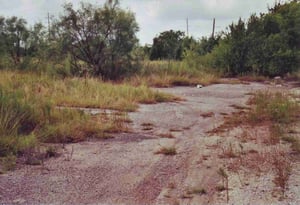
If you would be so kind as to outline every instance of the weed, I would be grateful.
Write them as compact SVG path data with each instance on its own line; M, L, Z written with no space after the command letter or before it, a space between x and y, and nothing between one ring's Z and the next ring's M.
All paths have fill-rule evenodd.
M275 173L274 184L281 188L282 197L285 197L285 191L287 187L288 181L290 175L291 169L291 162L285 154L285 153L277 151L275 151L275 153L273 155L273 162L272 162L274 169Z
M168 185L168 188L173 189L177 188L176 187L176 184L174 182L170 182Z
M247 75L245 76L240 76L238 79L242 81L258 82L264 82L270 79L268 79L268 78L264 76L254 75Z
M181 132L182 130L183 129L176 128L172 128L168 131L173 132Z
M269 126L269 140L268 138L269 143L274 145L275 144L279 143L280 141L281 136L283 136L284 132L284 131L281 125L276 123L276 124L274 123Z
M194 187L186 192L188 193L186 194L198 194L202 195L207 194L207 193L206 189L205 189L201 187Z
M172 205L180 205L180 202L176 199L175 198L172 202Z
M227 188L223 185L218 185L217 187L216 185L216 190L219 192L225 191L226 189Z
M292 144L291 145L292 150L298 154L300 153L300 143L299 138L291 136L284 136L281 138L284 142L285 141Z
M1 172L5 172L14 170L16 166L16 156L12 154L8 154L7 156L0 158L0 166L1 164L0 168L2 167L2 169L0 169L0 173Z
M150 123L142 123L141 126L143 126L142 130L146 131L153 130L153 128L154 124Z
M162 138L175 138L175 136L171 133L162 133L158 135Z
M153 127L146 127L142 128L142 130L147 131L153 130Z
M214 113L212 112L206 112L208 113L203 113L200 115L204 118L206 118L214 116Z
M238 110L247 110L251 109L248 107L234 104L229 106L231 107Z
M253 149L250 149L248 152L248 153L253 154L258 154L258 151Z
M176 155L177 153L176 149L173 145L172 147L162 147L157 151L154 153L157 154L172 155Z
M224 147L222 147L222 156L220 157L227 158L233 158L237 157L237 154L236 154L234 149L232 143L229 143L229 145Z
M249 100L249 104L255 104L254 109L250 111L248 119L252 123L259 123L263 121L270 121L276 123L283 123L287 124L295 120L296 116L299 111L299 107L296 103L289 99L288 95L284 93L276 92L278 93L273 93L266 91L265 92L259 91Z
M48 147L47 147L45 155L45 159L46 158L56 157L58 155L57 150L54 146L50 146Z
M225 186L226 188L226 200L228 204L229 200L229 177L225 170L223 168L219 168L219 170L217 172L219 176L221 176L224 188Z
M154 126L153 123L143 123L140 125L146 127L150 126Z

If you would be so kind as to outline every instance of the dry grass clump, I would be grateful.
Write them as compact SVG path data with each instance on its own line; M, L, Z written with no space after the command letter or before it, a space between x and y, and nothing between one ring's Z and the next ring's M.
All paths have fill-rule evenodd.
M63 80L52 78L46 75L39 75L35 74L1 71L0 80L0 85L5 89L12 92L19 92L27 99L35 99L39 100L42 99L48 102L50 102L56 105L78 107L112 109L126 111L134 111L137 107L139 103L153 103L178 100L176 97L167 94L152 90L146 86L143 85L135 87L127 84L116 84L108 82L104 82L98 79L92 78L88 78L84 79L80 78L67 78Z
M253 82L264 82L269 80L269 78L265 76L253 75L244 75L246 76L241 76L237 78L242 81Z
M231 116L225 116L225 123L213 131L214 133L223 134L222 142L223 146L219 146L220 158L224 158L224 164L226 164L227 175L233 173L238 174L240 179L239 171L247 174L251 173L255 176L266 174L273 177L274 189L280 192L281 198L285 198L285 193L288 188L288 183L292 169L292 160L296 158L291 158L292 154L298 154L300 149L298 133L289 131L298 123L300 107L287 93L283 93L266 91L261 91L254 94L249 101L250 109L235 107L240 110ZM235 139L241 140L240 151L236 147L229 143L232 138L226 138L229 132L234 134ZM224 186L225 176L224 172L223 183L217 190L222 191L227 188ZM291 150L285 145L281 143L284 141L291 144Z
M281 138L284 142L285 141L291 144L291 149L297 154L299 154L300 152L300 141L299 136L284 136Z
M206 118L213 117L214 115L214 113L212 112L205 112L207 113L203 113L202 112L201 117Z
M98 79L92 78L72 78L56 79L45 74L27 73L7 71L0 71L0 157L4 157L0 162L0 167L4 164L9 164L6 159L11 160L10 156L21 156L38 146L40 142L55 143L68 143L81 141L91 137L96 138L107 138L111 133L128 131L126 112L133 111L138 107L138 103L153 103L177 100L177 98L173 96L155 91L143 85L135 87L127 84L117 84L109 82L104 82ZM76 108L76 107L87 108L98 108L119 110L126 113L120 115L116 114L99 115L91 116ZM63 106L59 110L57 106ZM72 110L67 108L72 106Z
M172 155L176 155L177 153L176 148L173 146L169 147L162 147L157 151L154 153L157 154Z
M162 133L158 134L160 136L158 137L165 138L170 138L171 139L176 137L171 133Z
M293 122L299 114L300 109L298 104L290 99L287 93L277 92L275 93L267 91L258 91L249 101L249 105L254 105L253 109L249 113L248 119L250 123L259 123L265 121L270 121L274 123L283 123L287 124Z
M283 197L285 197L285 192L288 186L288 182L291 170L291 161L286 154L287 153L281 152L276 150L275 152L274 150L272 157L272 162L271 160L274 169L275 175L274 180L273 180L276 186L280 188L282 196Z
M136 75L128 79L128 82L133 85L145 85L156 87L184 86L200 84L207 85L219 82L219 75L215 74L211 72L206 72L206 71L193 68L190 68L185 62L181 61L144 61L142 64L142 68L140 72Z
M187 192L188 195L194 194L203 195L207 194L207 190L204 188L200 186L197 186L190 188Z

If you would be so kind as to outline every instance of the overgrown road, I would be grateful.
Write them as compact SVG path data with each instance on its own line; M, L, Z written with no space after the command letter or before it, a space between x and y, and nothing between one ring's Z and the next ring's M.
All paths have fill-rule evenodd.
M182 97L183 101L148 105L141 105L137 112L129 113L129 117L132 121L132 132L118 135L110 139L97 141L93 140L74 144L68 144L60 157L51 159L45 162L43 166L27 166L0 176L0 204L140 204L193 204L220 203L225 202L223 193L218 195L215 190L216 186L222 180L216 172L221 165L218 159L218 151L214 148L220 138L216 136L209 136L208 132L223 123L224 116L230 114L239 106L245 106L251 92L269 87L267 85L255 83L247 84L220 84L208 86L200 89L189 87L164 88L159 90ZM172 148L176 150L176 155L155 154L163 148Z

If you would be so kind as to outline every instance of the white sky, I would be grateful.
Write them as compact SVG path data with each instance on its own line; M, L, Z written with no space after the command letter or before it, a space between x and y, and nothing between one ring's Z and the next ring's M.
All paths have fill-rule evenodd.
M216 32L224 30L231 23L237 21L239 17L245 20L253 13L259 14L267 12L267 8L273 6L276 0L120 0L120 4L122 8L129 9L136 14L136 19L141 29L137 35L140 40L141 45L147 43L151 44L154 37L161 32L172 29L177 30L186 31L186 18L189 18L189 34L196 38L200 38L203 36L207 36L211 35L212 29L212 23L214 16L216 19ZM62 11L62 5L66 2L72 2L76 8L80 1L101 5L106 1L104 0L0 0L0 15L7 17L15 15L16 16L25 18L30 24L41 21L46 25L48 11L51 15L58 16Z

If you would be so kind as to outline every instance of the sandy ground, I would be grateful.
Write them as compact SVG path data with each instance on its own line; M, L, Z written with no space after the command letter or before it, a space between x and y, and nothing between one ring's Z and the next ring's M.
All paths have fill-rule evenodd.
M79 143L66 145L60 157L52 158L45 162L43 166L23 166L15 171L0 175L0 204L142 204L226 204L226 191L216 191L216 187L222 183L222 179L216 172L221 167L227 167L231 159L225 159L220 156L224 136L213 135L206 133L222 124L224 116L233 112L237 106L244 106L251 92L261 89L265 89L272 86L254 83L248 85L240 84L233 85L225 84L212 85L200 89L188 87L165 88L159 90L179 96L185 100L179 102L148 105L141 105L138 111L128 115L132 121L132 133L120 134L111 139L97 141L93 140ZM300 204L300 164L295 162L286 198L280 201L274 190L274 185L272 181L272 170L264 174L251 173L241 170L229 175L229 204ZM177 154L172 156L154 154L163 147L175 147ZM226 143L230 140L235 141L235 135L241 135L240 130L234 130L229 133ZM163 134L172 134L173 138L163 138Z

